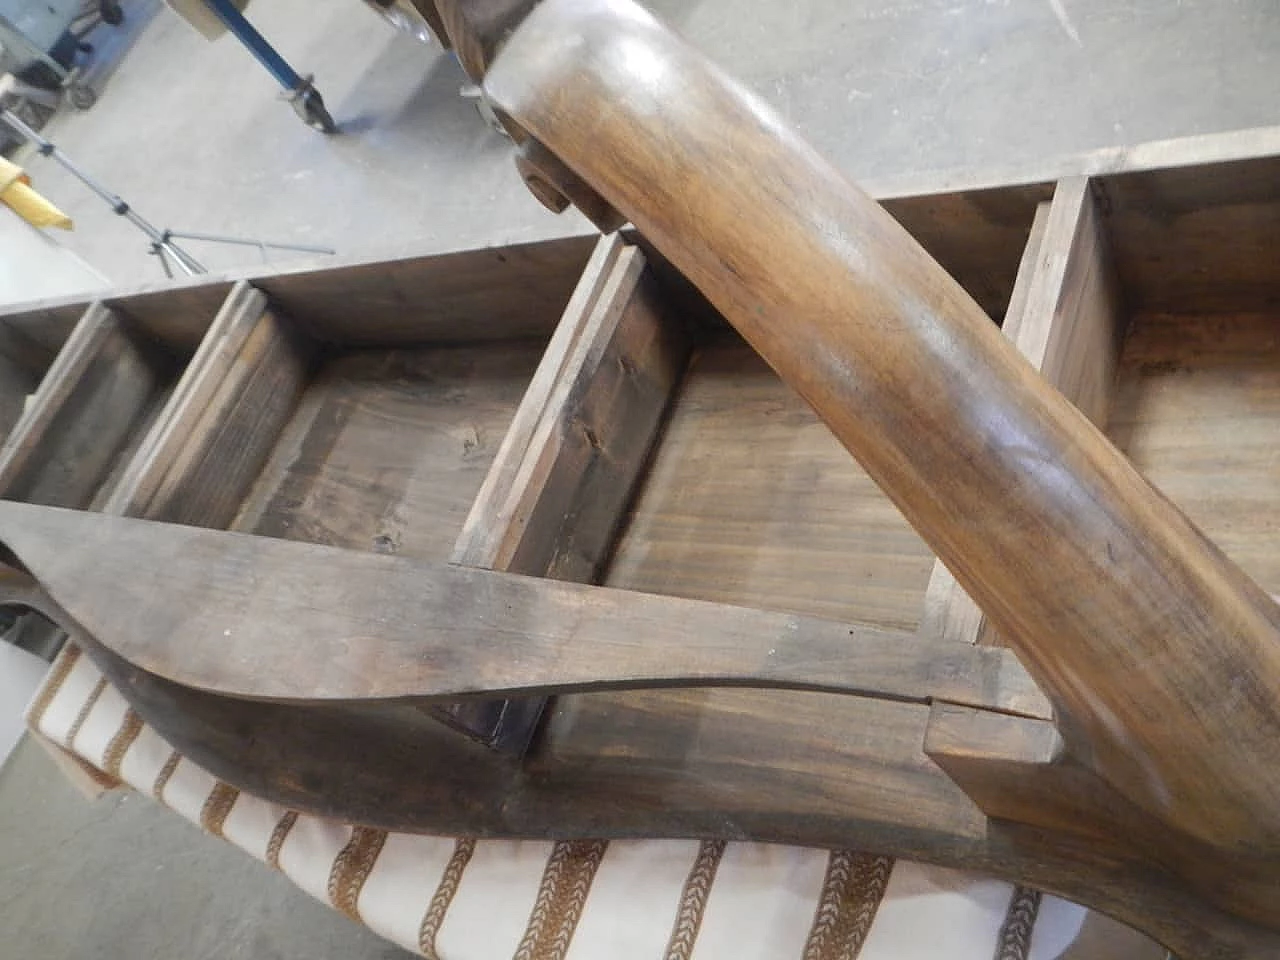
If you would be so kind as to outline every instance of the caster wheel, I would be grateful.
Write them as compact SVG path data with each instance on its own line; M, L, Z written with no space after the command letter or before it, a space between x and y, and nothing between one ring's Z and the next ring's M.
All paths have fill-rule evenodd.
M339 129L324 104L322 96L311 84L311 77L306 77L302 87L290 94L288 98L295 112L307 125L325 134L335 134Z
M68 91L68 96L70 101L75 108L79 110L87 110L95 105L97 97L96 92L92 89L86 86L81 86L77 85L72 87Z
M313 99L310 99L306 107L306 115L305 122L314 129L326 134L333 134L337 132L337 125L325 107L322 100L317 94Z

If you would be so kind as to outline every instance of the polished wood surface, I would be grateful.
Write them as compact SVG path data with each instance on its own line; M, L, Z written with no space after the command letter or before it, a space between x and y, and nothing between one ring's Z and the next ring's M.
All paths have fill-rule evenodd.
M1117 361L1128 320L1111 256L1109 236L1095 197L1095 184L1087 177L1071 177L1058 182L1052 202L1038 208L1001 332L1053 387L1100 428L1105 428L1115 388ZM962 589L940 560L931 577L920 634L926 638L948 638L962 642L1002 643L978 605Z
M842 178L763 106L637 6L624 0L545 0L509 39L484 79L489 96L634 222L812 405L938 553L1066 715L1069 747L1135 804L1186 833L1230 850L1280 850L1280 608L1214 547L1018 355L969 296L876 204Z
M442 22L452 48L464 70L475 80L483 76L498 46L508 33L518 25L538 0L433 0L439 18Z

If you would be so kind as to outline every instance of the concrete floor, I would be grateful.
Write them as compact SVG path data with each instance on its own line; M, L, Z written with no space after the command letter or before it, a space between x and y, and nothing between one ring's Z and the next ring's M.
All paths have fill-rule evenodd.
M695 43L776 105L849 175L862 180L896 173L1031 160L1112 145L1276 123L1274 55L1280 48L1280 9L1270 0L794 0L649 0ZM405 244L445 248L542 237L587 229L576 215L553 216L537 205L511 170L510 145L478 121L473 106L455 96L465 78L453 59L395 32L356 0L271 0L253 5L253 19L300 71L315 70L327 104L347 133L328 139L304 127L277 97L274 82L229 35L209 44L163 8L115 72L94 110L58 117L48 133L73 158L161 227L328 245L347 255ZM46 158L29 162L38 185L77 220L67 244L119 283L159 276L141 235ZM200 248L211 266L229 266L257 256L253 249ZM133 0L126 5L137 21L160 0Z
M1278 123L1274 60L1280 48L1280 7L1269 0L651 0L688 37L784 111L803 132L854 178L1043 158L1100 147ZM71 155L158 224L186 229L330 245L347 255L409 244L450 248L583 231L581 220L552 216L530 199L511 168L509 144L481 125L472 107L455 96L464 78L453 60L395 33L355 0L273 0L252 5L251 16L300 70L312 70L345 134L327 139L303 127L276 97L272 82L230 37L209 45L153 0L125 0L135 22L155 12L91 111L56 119L47 132ZM28 742L0 773L0 920L6 956L62 958L376 958L400 954L242 855L133 795L84 803ZM68 245L120 284L160 276L140 236L46 159L27 162L38 186L77 220ZM233 247L206 252L210 266L233 266L257 254Z

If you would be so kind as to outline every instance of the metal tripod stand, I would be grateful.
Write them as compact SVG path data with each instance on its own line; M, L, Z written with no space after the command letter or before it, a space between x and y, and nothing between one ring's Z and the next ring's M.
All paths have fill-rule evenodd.
M206 274L206 268L189 253L175 242L175 238L217 243L257 247L265 257L267 249L274 249L325 254L334 254L334 250L326 247L270 242L157 228L133 209L130 205L82 170L54 144L42 136L11 111L0 109L0 119L35 146L41 155L51 157L109 205L114 213L123 217L144 233L150 242L149 252L158 257L166 276L174 277L173 266L186 275Z

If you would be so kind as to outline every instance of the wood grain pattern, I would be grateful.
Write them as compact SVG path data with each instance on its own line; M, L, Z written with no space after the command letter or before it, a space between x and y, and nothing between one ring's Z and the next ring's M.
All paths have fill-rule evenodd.
M1114 272L1107 230L1093 197L1093 184L1087 177L1060 180L1055 193L1021 318L1005 333L1018 349L1062 395L1099 427L1105 426L1114 386L1117 358L1127 325L1127 316Z
M811 404L916 527L1017 650L1070 723L1071 743L1121 794L1182 831L1226 849L1280 851L1280 608L1217 550L1004 340L975 302L876 204L846 181L761 104L629 0L546 0L515 31L486 75L485 89L513 118L557 154L654 242ZM985 511L993 496L1003 501L999 513Z
M0 501L0 540L76 625L100 644L140 669L186 687L233 698L306 702L445 698L475 694L544 693L672 686L744 686L815 690L921 703L935 699L1045 718L1050 707L1009 652L957 645L916 643L893 631L780 614L220 531Z
M1106 227L1094 201L1090 179L1079 176L1059 181L1052 203L1039 207L1001 332L1050 384L1097 426L1104 429L1114 389L1118 357L1127 322L1111 260ZM935 565L926 599L920 635L927 639L949 638L961 642L1001 642L977 604L961 588L941 560Z
M233 528L265 535L429 559L447 558L537 362L542 345L532 340L506 343L336 352L322 358L235 521Z
M953 276L993 319L1006 315L1016 281L1016 266L1029 241L1028 229L1039 204L1049 201L1055 186L1052 181L1025 185L1004 185L995 188L960 191L939 190L922 196L888 197L883 200L885 209Z
M299 332L324 343L371 346L492 340L549 336L593 247L595 236L571 237L485 249L446 250L417 248L387 251L379 257L334 257L294 267L261 266L177 280L153 281L110 293L103 301L131 321L139 331L179 355L195 352L213 318L238 282L245 282L267 294L272 303L297 322ZM0 308L0 333L12 334L32 346L32 361L47 365L85 309L83 297L63 297Z
M574 349L599 301L624 246L617 235L599 240L551 337L505 434L453 547L452 560L456 563L488 569L506 569L498 563L498 552L519 521L511 512L515 481L528 454L531 441L547 411L553 391L574 354ZM527 750L546 705L546 698L525 698L494 701L462 701L442 708L442 716L472 736L500 751L518 755Z
M1099 185L1111 221L1117 269L1134 306L1140 310L1207 313L1270 309L1280 306L1280 268L1273 253L1280 244L1280 159L1273 152L1208 168L1178 165L1139 177L1129 174L1103 178Z
M1276 460L1280 430L1280 316L1273 314L1187 316L1139 314L1123 349L1116 398L1107 432L1150 481L1187 512L1193 521L1234 561L1267 591L1280 594L1280 460Z
M622 253L555 389L514 484L513 496L502 512L511 519L508 535L497 550L497 567L518 572L535 572L555 579L593 582L597 579L688 358L689 339L677 320L667 317L639 250L630 248Z
M99 303L89 307L44 377L23 414L0 448L0 488L6 497L58 506L85 507L137 430L169 374L166 363L153 351L137 341L114 312Z
M863 185L951 272L992 317L1002 316L1015 281L1017 262L1036 205L1049 199L1058 178L1088 175L1098 184L1112 225L1113 246L1132 305L1149 311L1208 312L1263 310L1280 300L1280 275L1267 252L1280 244L1275 208L1280 202L1275 156L1280 152L1280 126L1197 136L1046 158L1025 165L926 171L897 175ZM365 344L412 336L425 323L431 339L445 338L467 319L470 309L454 299L491 307L498 339L533 324L519 303L480 288L455 285L450 278L467 261L473 278L487 275L486 265L501 266L493 250L448 252L421 247L385 253L375 260L338 257L303 267L254 267L226 274L148 283L112 294L107 301L151 336L180 352L191 352L236 278L256 282L293 315L316 317L315 336L340 340L361 334L360 326L338 307L329 274L350 270L342 282L361 300L372 329L365 327ZM38 377L87 306L82 296L72 296L0 307L0 329L15 335L0 352L26 358L18 365ZM576 236L506 248L516 290L521 282L567 295L595 237ZM541 334L550 329L563 302L538 311ZM439 324L413 308L427 301L443 307ZM1182 265L1212 258L1212 267L1189 272ZM1250 253L1244 257L1230 253L1243 238ZM472 323L471 336L487 337L485 325ZM454 259L449 269L436 271L439 258ZM528 259L540 265L524 272Z
M728 335L703 346L692 363L612 561L606 583L631 589L820 615L900 629L917 626L933 554L896 509L804 403L740 340Z
M191 430L208 409L210 401L254 328L266 311L266 298L249 284L239 283L229 292L190 362L179 379L163 411L115 487L105 507L107 512L120 513L140 511L145 513Z
M385 346L489 341L549 336L563 311L593 247L595 236L574 237L493 248L389 258L332 269L332 265L260 276L252 281L289 315L300 319L300 330L318 340L349 346Z
M707 689L577 694L561 697L518 774L406 704L371 713L332 705L296 709L194 696L116 662L111 677L150 711L179 715L173 738L197 761L259 794L307 810L384 826L541 837L658 835L763 839L862 848L982 870L1101 907L1159 937L1181 957L1275 957L1280 937L1241 920L1230 899L1251 904L1263 924L1277 916L1265 869L1246 856L1169 864L1123 837L1100 844L1095 836L991 820L920 748L932 729L930 712L919 704L871 701L810 692ZM1271 591L1280 590L1274 559L1276 486L1273 466L1276 268L1273 261L1276 134L1266 131L1116 151L1041 169L998 174L1008 185L974 194L986 174L925 178L921 195L899 196L889 207L993 315L998 314L1031 212L1062 174L1093 174L1128 303L1144 309L1126 346L1110 435L1236 561ZM451 263L402 252L390 267L337 261L333 275L313 267L285 271L279 281L327 340L365 333L384 344L548 332L558 310L551 296L522 300L519 281L545 268L547 286L566 296L573 280L572 256L539 258L539 244L508 274L496 250L462 254ZM927 547L915 574L875 581L876 600L853 594L835 559L846 545L824 545L822 524L809 525L778 558L796 562L788 578L760 562L747 520L722 506L701 528L724 552L674 546L685 516L673 454L651 479L623 543L630 566L618 566L610 582L650 577L665 590L712 594L721 589L713 568L723 561L730 595L751 580L796 613L846 604L909 628L928 573ZM736 348L714 343L694 364L671 450L691 438L727 445L718 455L764 478L706 483L689 470L691 485L706 499L744 488L752 514L785 528L779 490L811 497L813 509L868 558L896 539L860 540L841 511L848 489L826 480L841 454L771 374L744 361L745 396L771 380L781 414L762 408L736 428L711 426L728 417L735 390L719 389L724 409L692 429L707 370ZM370 451L370 458L338 456L323 485L335 493L296 506L276 497L282 476L306 477L309 467L288 462L309 435L323 448L325 429L299 412L242 520L250 527L271 507L305 525L340 503L365 510L356 479L385 457L394 476L409 458L373 410L405 409L363 384L353 394L372 398L356 412L376 441L342 447ZM192 350L231 285L226 277L158 284L106 298L126 321L181 355ZM39 373L85 309L78 300L9 309L4 319L29 378ZM775 417L793 421L820 480L780 480L742 449L765 435L764 452L784 453L783 431L760 427ZM414 351L327 356L307 396L333 390L326 372L405 370ZM427 554L444 557L482 467L463 482L443 465L444 487L458 486ZM448 425L490 387L456 386L452 404L427 405ZM352 523L351 544L393 549L395 541ZM412 528L433 526L430 498L412 498ZM426 436L429 416L405 415L401 437ZM646 244L666 296L676 272ZM448 274L465 262L476 290L454 289ZM994 735L984 735L987 761L1011 729L1002 717ZM1008 786L1029 791L1025 764L1010 764ZM1203 854L1204 847L1165 833L1164 846ZM1080 826L1080 810L1058 806L1060 826ZM497 320L490 328L460 304L490 308ZM412 372L390 378L404 395L422 378ZM1067 791L1038 782L1035 806ZM685 450L714 474L717 452ZM1152 306L1219 313L1196 316L1155 314ZM575 237L565 243L585 260L590 241ZM867 499L872 529L887 501ZM174 504L187 495L185 483L165 490ZM443 464L456 462L456 449L440 447ZM519 396L514 377L506 409Z
M268 308L258 317L199 417L191 424L150 501L147 517L223 528L231 523L296 405L310 367L313 345L295 332L279 312Z
M1018 328L1024 317L1033 281L1039 273L1038 264L1052 204L1049 200L1036 207L1029 235L1019 261L1017 273L1007 307L1001 321L1001 328L1007 339L1015 340Z
M602 240L538 368L454 549L454 560L486 567L577 582L595 582L658 432L664 412L688 360L689 338L682 325L668 315L640 251L613 240ZM527 746L545 704L527 701L488 705L459 704L449 714L475 735L484 730L487 741L519 753Z
M550 339L497 450L492 464L477 494L454 547L452 558L455 563L486 568L494 568L512 519L506 511L517 475L528 455L530 445L587 323L599 302L623 247L622 239L614 235L598 242Z

